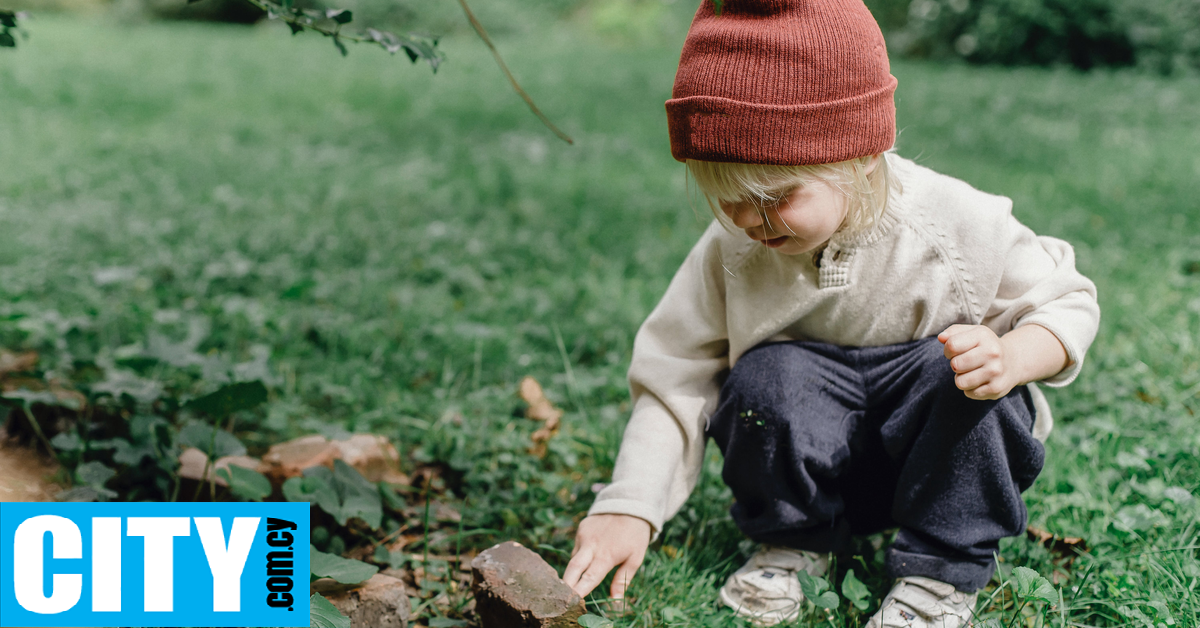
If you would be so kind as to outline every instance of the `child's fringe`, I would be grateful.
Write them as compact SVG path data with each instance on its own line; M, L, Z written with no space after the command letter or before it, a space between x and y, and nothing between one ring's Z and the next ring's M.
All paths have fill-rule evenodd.
M700 191L704 194L714 216L728 228L734 229L719 206L720 201L733 202L749 200L764 206L775 204L796 189L817 181L823 181L841 190L850 204L846 219L838 231L850 234L865 232L873 227L886 210L889 194L893 191L900 192L899 182L891 175L885 155L879 155L874 170L867 172L875 155L830 164L791 166L727 163L687 160L687 166Z

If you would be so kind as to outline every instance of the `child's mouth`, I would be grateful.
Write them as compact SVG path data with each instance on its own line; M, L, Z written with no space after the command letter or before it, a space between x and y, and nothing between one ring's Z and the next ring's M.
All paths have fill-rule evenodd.
M763 245L767 247L772 249L781 247L786 243L790 236L780 236L780 237L764 240L761 241Z

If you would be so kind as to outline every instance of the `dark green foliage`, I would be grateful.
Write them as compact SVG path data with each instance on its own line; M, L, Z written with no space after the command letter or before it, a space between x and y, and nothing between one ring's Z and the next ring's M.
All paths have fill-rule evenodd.
M222 419L236 412L251 410L267 401L267 390L260 380L227 385L207 395L191 400L185 405L186 409L200 412L218 420Z
M8 47L13 49L17 44L16 35L19 31L18 20L23 17L23 14L13 11L5 9L0 9L0 48Z
M960 57L972 62L1014 65L1045 65L1066 64L1085 70L1095 66L1116 66L1133 64L1134 55L1126 34L1117 22L1113 0L914 0L910 6L908 24L900 37L906 51L914 56Z
M246 448L234 435L226 431L218 429L203 423L193 421L186 424L179 432L177 443L182 447L192 447L205 452L213 459L227 456L238 456L246 454Z
M318 551L316 548L310 546L310 570L313 578L331 578L342 584L355 584L366 581L379 571L378 567L356 560L343 558L339 556Z
M345 526L351 518L358 518L373 529L380 526L383 515L383 500L379 487L363 478L357 471L340 460L335 460L333 471L321 466L305 469L303 477L289 478L283 485L284 497L289 501L308 501L333 517L340 524Z
M343 615L327 600L319 594L313 594L309 600L311 628L350 628L351 623L349 619Z
M1080 69L1138 65L1161 72L1200 67L1200 4L1186 0L873 0L868 3L887 34L891 48L909 56L964 59L973 63L995 63L1009 65L1068 65Z
M215 474L227 482L231 493L240 499L252 501L261 501L272 493L272 488L269 480L264 476L256 471L235 465L230 465L226 468L220 469Z

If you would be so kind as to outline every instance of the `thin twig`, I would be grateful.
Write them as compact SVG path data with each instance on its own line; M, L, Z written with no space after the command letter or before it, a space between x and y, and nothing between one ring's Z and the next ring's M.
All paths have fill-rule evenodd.
M566 143L574 145L573 139L558 128L541 112L532 99L521 87L508 68L483 26L476 18L465 0L458 0L468 20L473 28L492 53L498 65L514 89L526 103L530 109L542 122L548 128Z

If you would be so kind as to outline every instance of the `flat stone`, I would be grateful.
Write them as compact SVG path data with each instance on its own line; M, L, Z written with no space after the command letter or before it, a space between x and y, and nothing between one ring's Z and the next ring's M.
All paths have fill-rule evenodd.
M485 628L576 628L578 618L586 611L582 599L560 579L556 571L537 554L516 542L508 541L483 551L472 561L473 587L476 603L476 612Z
M360 585L352 589L341 591L337 590L336 583L328 586L313 586L314 592L319 592L351 621L351 628L408 628L411 614L411 605L403 582L396 578L378 573Z

